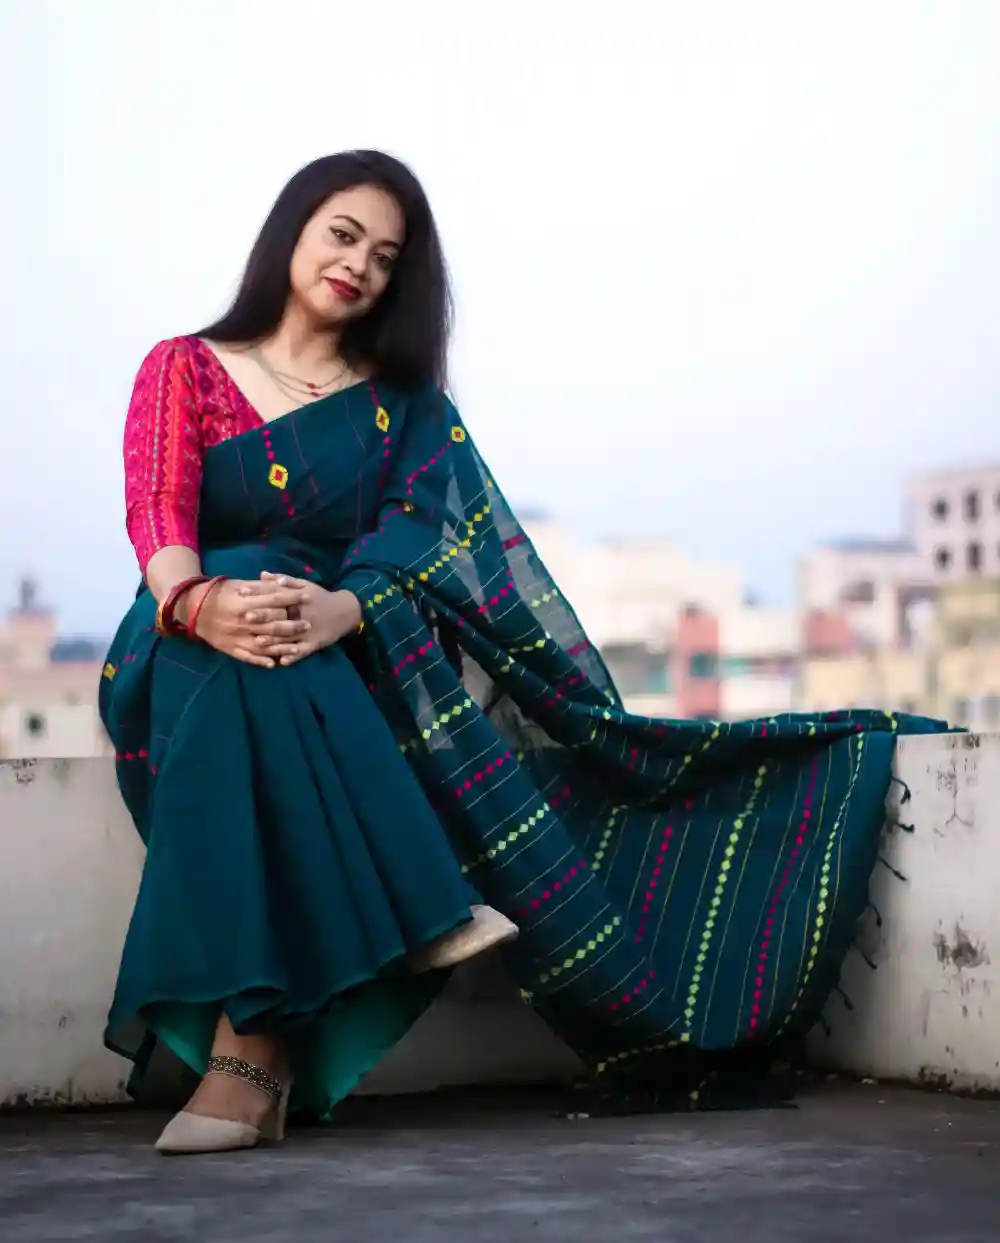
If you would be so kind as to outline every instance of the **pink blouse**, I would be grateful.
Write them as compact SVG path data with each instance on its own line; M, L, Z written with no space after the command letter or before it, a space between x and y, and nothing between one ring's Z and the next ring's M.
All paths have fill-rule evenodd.
M179 545L198 551L198 520L203 454L207 447L261 425L262 419L248 402L213 352L196 337L178 337L158 343L145 359L139 371L127 415L124 437L127 530L143 573L152 555L164 547Z

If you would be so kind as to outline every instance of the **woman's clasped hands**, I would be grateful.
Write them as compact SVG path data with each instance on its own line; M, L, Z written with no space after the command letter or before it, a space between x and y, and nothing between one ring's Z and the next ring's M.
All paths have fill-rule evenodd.
M198 610L195 630L196 636L210 646L236 659L264 668L287 667L357 631L362 621L361 604L351 592L343 590L329 591L314 583L287 575L264 572L259 580L227 580L214 588ZM199 606L196 598L188 606L188 610Z

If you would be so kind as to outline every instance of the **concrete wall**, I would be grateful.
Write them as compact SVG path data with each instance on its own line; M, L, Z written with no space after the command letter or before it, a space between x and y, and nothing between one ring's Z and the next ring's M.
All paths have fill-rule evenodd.
M900 746L898 770L913 790L913 800L900 810L918 829L912 837L897 830L887 833L887 858L910 879L904 885L880 867L873 881L873 895L886 921L880 933L866 922L861 934L882 965L872 974L857 954L845 966L846 988L857 1009L849 1015L838 998L827 1007L834 1035L815 1035L812 1053L821 1063L881 1076L944 1079L961 1087L1000 1087L1000 736L907 739ZM141 863L139 843L117 795L111 763L104 760L0 761L0 1103L39 1102L105 1103L122 1099L126 1064L101 1048L101 1032ZM365 1086L370 1091L426 1090L453 1084L568 1078L576 1069L574 1059L515 998L494 964L458 976L450 990Z
M899 807L900 790L894 786L892 812L916 831L887 830L884 857L908 879L901 883L886 867L878 866L871 885L872 897L884 920L880 930L871 914L862 923L859 941L879 965L874 973L855 952L844 965L843 986L855 1009L850 1013L836 996L826 1008L833 1035L814 1034L811 1049L816 1062L873 1076L942 1083L962 1089L1000 1090L1000 736L972 734L904 739L900 745L896 769L912 790L912 800Z

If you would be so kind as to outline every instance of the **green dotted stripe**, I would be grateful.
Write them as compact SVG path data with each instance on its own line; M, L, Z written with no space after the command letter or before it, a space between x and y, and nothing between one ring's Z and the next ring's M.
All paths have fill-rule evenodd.
M826 913L829 903L832 862L845 811L858 778L865 745L864 735L858 735L856 739L856 760L848 790L827 839L820 869L818 894L813 931L807 952L805 968L799 988L779 1031L783 1031L793 1017L804 994L816 964L825 935Z
M601 837L597 850L591 862L591 866L594 871L599 871L607 850L608 846L617 824L618 818L624 807L617 806L611 809L611 813Z
M464 874L486 862L491 861L542 822L551 809L548 802L543 802L540 808L493 846L479 856L462 866L461 870Z
M709 916L704 925L699 950L690 982L684 1011L685 1029L680 1038L683 1044L691 1039L691 1025L695 1014L704 968L713 936L716 918L722 903L737 845L746 821L752 814L767 772L767 766L762 764L758 768L753 790L744 809L734 821L728 843L717 877L713 896L710 905Z
M616 916L597 933L574 952L564 959L562 963L554 965L549 971L541 974L538 978L538 983L544 985L557 978L583 961L611 936L621 924L621 916Z
M469 709L475 706L475 702L471 697L467 697L452 708L446 711L433 721L431 725L421 731L421 736L424 741L430 740L435 733Z

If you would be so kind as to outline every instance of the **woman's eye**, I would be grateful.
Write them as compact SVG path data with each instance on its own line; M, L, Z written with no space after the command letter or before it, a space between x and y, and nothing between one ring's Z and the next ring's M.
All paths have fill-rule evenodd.
M394 261L394 257L390 255L381 253L377 253L375 256L375 261L379 267L385 270L389 270L393 265Z
M333 236L339 241L344 244L353 244L354 240L351 234L342 229L334 227L332 230Z

